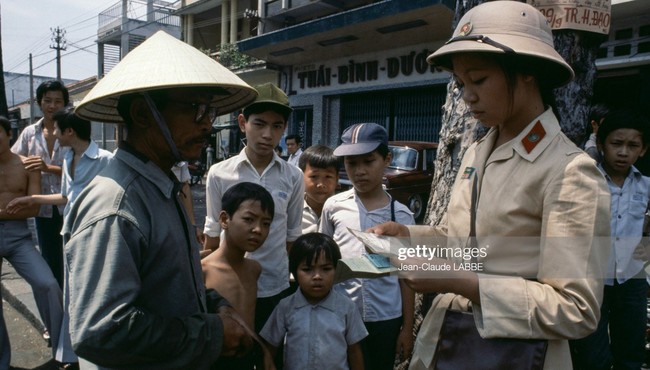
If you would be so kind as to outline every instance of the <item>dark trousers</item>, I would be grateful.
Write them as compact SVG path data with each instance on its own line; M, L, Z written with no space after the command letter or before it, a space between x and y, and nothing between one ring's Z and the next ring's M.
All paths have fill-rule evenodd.
M647 315L647 304L648 284L644 278L634 278L621 284L617 282L612 286L605 286L603 302L601 309L601 317L596 331L583 339L570 341L574 370L583 370L615 369L641 369L645 356L645 331L648 320Z
M52 206L53 213L51 218L41 217L36 217L35 222L39 246L42 255L47 264L50 268L60 287L63 288L63 244L62 237L60 233L63 225L63 218L56 206Z
M364 322L366 328L369 334L367 337L360 342L363 354L365 370L393 370L396 356L395 350L397 342L397 338L400 332L402 324L402 317L394 319L374 322Z

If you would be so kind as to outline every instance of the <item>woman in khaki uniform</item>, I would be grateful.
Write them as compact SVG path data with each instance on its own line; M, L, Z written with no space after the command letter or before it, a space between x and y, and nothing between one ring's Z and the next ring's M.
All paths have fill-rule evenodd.
M423 323L417 338L410 369L432 369L439 332L447 308L472 311L480 335L485 338L548 339L544 369L572 369L567 339L584 337L596 328L603 289L602 276L608 259L610 203L607 185L592 160L572 143L562 132L550 105L551 90L571 80L574 72L554 49L551 31L543 15L529 4L512 1L493 1L474 7L462 18L451 39L428 58L429 62L450 71L463 90L463 98L474 116L484 125L490 127L488 134L469 148L464 157L452 191L445 225L438 227L384 224L369 230L379 234L410 236L412 245L431 244L433 236L442 236L448 247L473 248L475 252L425 262L446 265L450 271L423 271L422 259L395 260L398 266L415 266L414 271L401 274L416 291L446 293L437 296ZM470 232L476 236L476 244L468 244ZM470 260L475 265L460 265Z

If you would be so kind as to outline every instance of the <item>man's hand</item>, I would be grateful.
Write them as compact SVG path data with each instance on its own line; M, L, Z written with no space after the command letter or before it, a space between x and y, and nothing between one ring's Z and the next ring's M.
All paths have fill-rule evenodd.
M228 306L222 306L219 310L218 314L222 321L224 330L224 337L221 356L228 357L241 357L250 351L253 346L253 340L254 333L246 325L243 320L233 308Z
M26 208L33 206L35 204L31 196L24 196L22 197L14 198L7 204L6 209L7 214L15 214Z
M195 231L197 240L201 246L203 246L205 242L205 235L203 232L202 228L196 227L195 226Z
M28 156L30 157L26 157L23 163L27 171L46 171L48 170L48 166L40 156Z
M214 250L208 249L204 249L200 250L200 259L202 259L210 255L213 251Z

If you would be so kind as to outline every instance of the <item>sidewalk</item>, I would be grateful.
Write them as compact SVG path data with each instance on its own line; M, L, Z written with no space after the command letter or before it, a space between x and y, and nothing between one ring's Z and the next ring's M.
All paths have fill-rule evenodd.
M3 259L1 269L2 273L0 279L0 284L2 292L2 298L6 301L26 318L35 328L41 332L45 329L39 315L30 285L21 277L17 273L13 267L7 261ZM206 213L205 196L205 177L202 183L191 186L195 216L198 224L203 225ZM35 229L34 220L30 219L28 223L31 231L35 246L38 248L37 239Z

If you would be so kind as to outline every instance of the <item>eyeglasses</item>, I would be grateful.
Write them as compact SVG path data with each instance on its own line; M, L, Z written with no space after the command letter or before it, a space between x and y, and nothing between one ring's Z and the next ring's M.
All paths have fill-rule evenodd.
M214 123L219 114L218 108L210 105L206 103L199 103L179 102L175 101L174 104L186 105L191 107L196 111L195 115L194 122L198 124L207 116L211 124L215 124Z
M444 44L449 44L453 42L460 41L475 41L481 43L487 44L500 49L507 53L515 53L514 49L511 48L505 45L495 41L488 37L483 35L468 35L466 36L458 36L449 40Z

